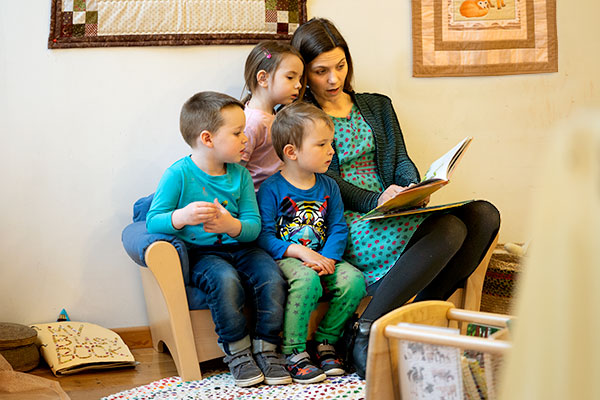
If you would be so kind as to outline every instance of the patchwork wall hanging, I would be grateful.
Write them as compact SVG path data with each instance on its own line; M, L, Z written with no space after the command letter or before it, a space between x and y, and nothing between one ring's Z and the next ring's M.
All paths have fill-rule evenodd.
M295 29L306 20L306 0L52 0L50 31L48 47L52 49L61 48L124 46L194 45L225 44L250 44L269 39L276 40L289 40Z
M557 31L556 22L556 0L412 0L413 42L413 76L418 77L500 75L531 73L546 73L558 71Z

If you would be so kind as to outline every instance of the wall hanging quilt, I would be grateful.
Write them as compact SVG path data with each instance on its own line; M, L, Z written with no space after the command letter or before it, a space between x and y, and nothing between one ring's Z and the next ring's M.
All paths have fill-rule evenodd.
M133 46L232 44L253 44L265 39L280 40L289 40L295 29L306 20L306 0L52 0L50 31L48 47L52 49L59 48L88 47Z
M413 76L420 77L498 75L530 73L546 73L558 71L558 61L556 15L556 0L412 0L413 40Z

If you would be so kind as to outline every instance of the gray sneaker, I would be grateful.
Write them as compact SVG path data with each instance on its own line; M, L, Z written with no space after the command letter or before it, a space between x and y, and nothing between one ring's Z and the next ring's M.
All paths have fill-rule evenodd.
M251 386L263 382L264 376L253 358L249 349L247 349L238 353L224 357L224 362L228 364L231 373L235 380L236 385L243 387Z
M279 354L278 354L273 351L264 351L266 352L261 352L254 355L257 364L264 374L264 383L271 385L279 385L292 383L292 379L285 366L286 363L284 358Z

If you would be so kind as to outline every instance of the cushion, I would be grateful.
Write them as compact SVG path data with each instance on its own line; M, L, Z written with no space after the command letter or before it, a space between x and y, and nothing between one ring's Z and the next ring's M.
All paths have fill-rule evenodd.
M133 207L133 222L146 221L146 216L150 208L153 199L154 193L153 193L145 197L138 199L135 203Z
M192 310L201 309L207 309L206 294L196 287L190 286L189 277L189 262L186 245L183 241L174 235L155 233L149 233L146 228L146 224L145 219L153 198L153 193L136 201L133 208L133 218L134 222L125 227L122 233L122 243L127 253L134 262L141 266L147 267L145 260L145 253L148 247L153 243L157 241L165 241L171 243L176 249L180 258L183 277L187 295L189 308Z

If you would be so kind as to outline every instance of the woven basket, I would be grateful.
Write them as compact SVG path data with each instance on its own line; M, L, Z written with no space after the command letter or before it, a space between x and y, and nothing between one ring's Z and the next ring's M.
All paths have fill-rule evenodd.
M519 273L521 272L521 267L522 257L503 252L495 251L492 256L486 274L482 290L481 306L480 311L504 314L510 314L511 310L515 283Z
M33 329L27 326L13 323L4 322L0 322L0 355L5 358L15 371L28 371L36 367L39 363L40 357L38 349L34 342L35 342L38 333Z

